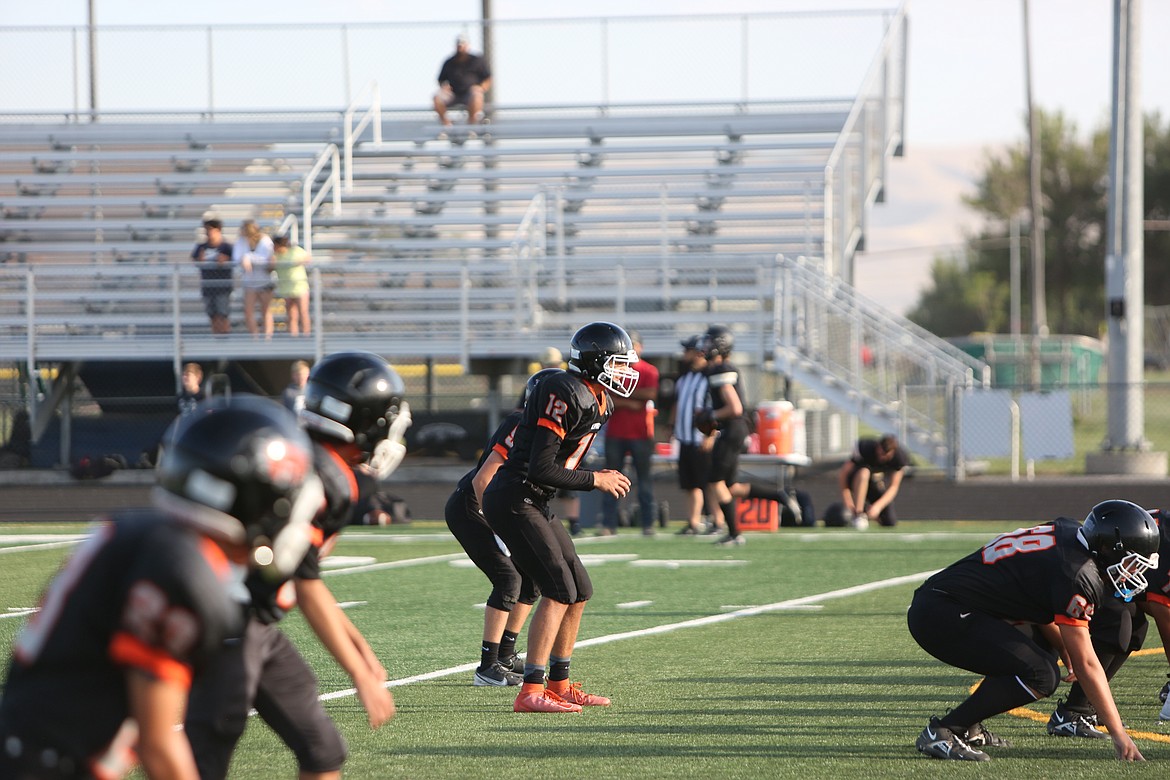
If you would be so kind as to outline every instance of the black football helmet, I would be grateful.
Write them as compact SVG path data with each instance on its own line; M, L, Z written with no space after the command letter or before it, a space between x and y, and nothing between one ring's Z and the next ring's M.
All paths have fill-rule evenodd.
M535 392L538 385L545 379L550 376L557 374L562 373L564 369L556 368L546 368L538 371L531 375L526 382L524 392L524 401L526 402Z
M701 340L700 348L709 360L717 356L729 357L734 349L734 336L730 328L722 325L712 325L707 330Z
M629 397L636 387L640 374L631 366L639 360L629 334L618 325L608 322L599 321L587 324L576 332L570 342L569 370L596 381L621 397Z
M294 415L278 403L253 395L216 396L200 403L192 413L177 418L163 436L152 502L215 539L248 548L251 567L274 579L289 577L310 546L310 523L325 501L322 485L312 466L311 442Z
M1160 543L1158 524L1149 511L1133 503L1122 500L1108 500L1095 505L1082 524L1081 533L1089 550L1116 588L1117 595L1127 602L1147 588L1145 571L1158 565L1157 551Z
M380 356L366 352L341 352L326 356L313 366L305 387L305 407L300 413L302 423L313 437L355 444L368 455L388 436L397 417L408 408L403 399L406 387L396 371Z

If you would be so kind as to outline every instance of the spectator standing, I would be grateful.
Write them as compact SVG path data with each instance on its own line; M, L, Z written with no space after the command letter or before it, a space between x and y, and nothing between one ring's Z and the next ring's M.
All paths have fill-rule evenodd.
M232 250L232 260L241 269L241 280L244 291L244 317L249 332L254 336L258 335L262 326L264 338L271 338L274 328L271 302L275 286L274 273L274 247L272 239L265 234L254 220L245 220L241 225L240 234ZM259 325L256 318L257 308L260 320Z
M879 439L863 438L858 440L851 460L843 465L839 473L839 485L844 505L845 521L860 529L868 527L870 517L876 518L884 526L895 526L897 521L893 506L893 502L899 491L906 469L910 463L910 457L893 434L886 434Z
M190 362L184 365L181 374L181 388L177 400L178 413L181 417L190 414L205 397L205 393L202 385L204 374L200 365L196 363Z
M643 535L654 535L653 526L657 514L652 482L651 463L655 442L655 405L658 396L659 374L658 369L642 358L642 344L640 336L636 331L630 331L629 335L640 358L633 368L638 372L638 383L629 398L613 396L613 412L606 428L604 444L605 464L607 469L622 470L626 456L631 458L637 481L637 491ZM615 534L618 523L618 500L610 494L602 494L603 526L602 533L608 535Z
M233 283L233 271L232 264L233 248L231 243L223 240L222 220L211 218L203 221L206 240L196 245L190 258L199 265L201 276L201 292L206 312L209 318L213 334L222 335L230 332L230 299Z
M297 360L290 365L290 383L284 390L282 394L282 402L285 407L298 414L305 408L305 391L311 368L308 362L304 360Z
M711 461L710 450L703 446L705 437L695 426L695 410L710 407L705 371L706 359L700 348L701 338L696 335L683 340L682 372L675 383L675 401L671 411L672 433L678 445L678 481L687 501L686 508L687 524L679 533L693 535L702 533L702 519L705 502L704 493Z
M274 267L276 279L275 296L284 301L288 322L288 332L292 335L311 335L310 300L310 288L306 266L310 261L310 255L303 247L292 245L287 235L273 236L274 258Z
M468 125L482 122L485 92L490 88L491 74L486 61L482 56L471 54L469 37L462 34L456 37L456 53L443 62L438 76L439 88L434 97L434 107L443 126L453 125L447 114L449 108L459 105L465 106L468 114Z

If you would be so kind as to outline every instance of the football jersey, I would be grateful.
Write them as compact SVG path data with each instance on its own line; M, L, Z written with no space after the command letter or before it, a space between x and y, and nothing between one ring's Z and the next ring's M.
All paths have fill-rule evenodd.
M979 549L926 580L922 587L946 593L963 605L1006 620L1043 624L1054 622L1070 625L1087 625L1095 609L1112 590L1106 588L1099 569L1079 535L1080 525L1078 521L1062 517L1048 523L999 535Z
M1158 553L1158 566L1147 571L1146 576L1148 584L1147 590L1143 594L1139 594L1138 599L1146 598L1150 601L1170 606L1170 517L1164 510L1152 510L1151 514L1155 516L1159 523L1160 537Z
M592 473L560 474L552 485L529 479L534 453L534 437L537 430L544 428L560 440L554 459L554 465L568 472L575 471L581 464L594 440L611 413L611 404L605 391L598 385L593 387L578 375L567 371L552 376L539 383L534 395L528 399L517 427L512 451L492 483L511 484L525 482L550 495L558 488L573 490L591 490L593 485Z
M187 687L227 637L241 635L243 612L228 595L229 564L222 550L208 539L156 510L127 511L100 523L63 566L44 593L39 609L16 639L0 710L0 739L14 734L29 746L51 748L84 766L103 753L128 715L126 673L129 668Z
M514 443L514 434L522 416L522 410L518 409L506 416L489 439L475 467L466 473L459 481L457 488L469 493L474 496L472 485L474 478L492 453L496 451L506 462Z

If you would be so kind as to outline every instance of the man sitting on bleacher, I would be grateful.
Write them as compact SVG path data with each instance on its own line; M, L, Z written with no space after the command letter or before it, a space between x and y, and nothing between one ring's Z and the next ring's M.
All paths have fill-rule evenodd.
M456 38L457 52L444 62L438 76L439 88L434 97L434 107L443 126L451 126L452 122L447 115L447 109L457 105L466 106L469 124L477 124L483 119L484 96L490 85L491 75L487 62L484 57L470 53L470 42L466 35L461 34Z

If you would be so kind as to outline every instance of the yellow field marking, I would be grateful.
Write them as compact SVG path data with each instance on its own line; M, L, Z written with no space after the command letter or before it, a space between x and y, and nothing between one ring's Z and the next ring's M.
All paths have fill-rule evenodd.
M1025 707L1019 707L1005 713L1008 715L1033 721L1039 723L1047 723L1049 716ZM1127 728L1127 733L1134 739L1142 739L1164 743L1170 743L1170 734L1142 731ZM1131 656L1141 656L1165 653L1162 647L1144 649L1134 652ZM981 683L977 682L969 688L969 693L973 693ZM1100 726L1105 732L1109 731L1106 727Z

